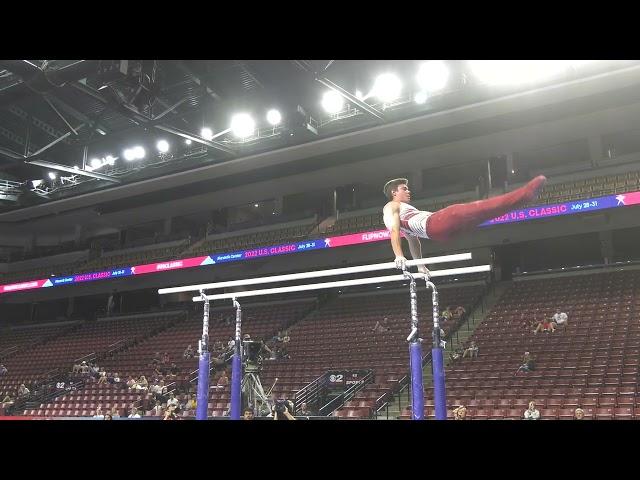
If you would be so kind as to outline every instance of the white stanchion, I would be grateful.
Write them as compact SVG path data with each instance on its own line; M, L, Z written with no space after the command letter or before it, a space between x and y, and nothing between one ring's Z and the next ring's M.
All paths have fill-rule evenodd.
M395 262L384 262L386 263L373 264L351 267L296 273L231 281L201 284L177 287L163 288L158 290L158 294L167 294L194 291L206 290L260 284L281 282L316 278L368 272L396 268ZM429 264L447 263L463 261L472 259L472 253L462 253L449 255L430 257L417 260L408 260L406 263L407 267Z
M211 295L207 295L207 299L212 300L218 300L267 295L287 293L343 287L400 281L406 281L407 277L403 275L393 275L389 276L370 277L358 279L291 286L267 289L246 291ZM430 278L454 275L459 275L491 271L491 265L474 266L439 270L430 272ZM199 302L203 301L203 297L193 297L193 302ZM426 274L411 274L416 278L424 278Z

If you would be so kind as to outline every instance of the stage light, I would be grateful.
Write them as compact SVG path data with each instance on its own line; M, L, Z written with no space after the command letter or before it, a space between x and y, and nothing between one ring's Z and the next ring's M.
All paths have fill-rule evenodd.
M39 187L43 182L43 180L39 179L37 180L32 180L31 182L34 189Z
M230 127L234 135L240 138L245 138L253 135L255 128L255 123L249 114L244 113L240 113L233 116L231 121L231 125Z
M165 153L169 151L169 143L165 140L159 140L157 143L157 148L161 153Z
M133 148L134 158L137 159L141 159L145 157L146 153L143 147L139 146L137 146Z
M192 141L190 139L186 139L185 142L186 145L191 145Z
M280 113L277 109L272 109L267 112L267 120L271 125L275 126L281 123L282 118Z
M203 127L201 131L201 136L206 140L211 140L213 137L213 132L210 128L206 127Z
M322 99L322 106L328 113L333 114L340 112L342 109L344 104L344 100L342 96L338 93L332 90L328 90L330 91L325 92Z
M568 70L570 66L570 62L565 60L473 60L468 62L471 70L475 77L482 82L492 85L512 85L533 83Z
M255 202L254 207L258 208L260 206L258 205L260 204L256 203Z
M51 172L49 172L48 175L51 180L55 180L57 177L57 175L55 173Z
M427 102L428 97L427 93L425 91L421 91L417 93L416 93L414 97L414 101L418 104L423 104Z
M107 155L105 158L107 164L108 164L111 166L113 166L115 163L116 158L110 155Z
M378 75L374 84L373 90L373 95L385 103L389 103L392 102L400 97L402 88L402 84L399 78L395 74L389 73Z
M91 166L95 169L100 168L103 164L101 160L97 158L95 158L90 161Z
M126 161L131 161L135 159L136 157L134 150L130 148L131 149L125 149L123 153L123 156Z
M419 85L425 92L432 93L440 90L444 88L447 82L449 75L449 70L443 61L433 60L424 63L420 66L417 77L417 81Z
M360 100L364 100L364 95L360 90L356 90L355 93L355 97Z

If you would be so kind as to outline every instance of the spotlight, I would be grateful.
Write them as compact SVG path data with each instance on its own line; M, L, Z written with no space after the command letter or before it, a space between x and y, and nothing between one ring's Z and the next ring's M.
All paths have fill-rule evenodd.
M123 156L126 161L131 161L135 159L136 157L135 153L133 149L125 149L123 153Z
M115 164L115 157L111 156L112 155L107 155L105 158L107 165L108 163L111 167L112 166Z
M34 189L39 187L43 182L43 180L39 179L37 180L32 180L31 182Z
M95 158L91 160L90 163L94 170L99 168L103 165L101 160L97 158Z
M203 127L201 131L201 136L206 140L212 140L213 136L213 132L210 128L206 127Z
M427 92L432 93L440 90L444 88L447 82L449 75L449 71L444 62L438 60L425 62L420 66L417 77L417 81L421 88Z
M55 173L51 172L49 172L48 175L51 180L55 180L57 177L57 175Z
M426 92L424 91L419 91L414 97L414 101L418 104L423 104L427 102L428 96Z
M391 73L386 73L378 76L374 84L373 93L377 98L385 103L389 103L400 97L402 86L400 79L395 75Z
M240 113L233 116L231 123L231 129L235 136L242 138L245 138L253 135L255 128L255 122L248 114L244 113Z
M272 109L267 112L267 120L271 125L275 126L281 123L282 118L280 113L277 109Z
M259 206L258 202L257 204L256 202L254 205L255 208L258 208Z
M344 104L344 100L342 96L338 93L332 90L328 90L330 91L325 92L322 99L322 106L328 113L333 114L340 112L342 109Z
M169 143L165 140L161 140L157 142L157 148L161 153L165 153L168 152L169 148Z
M141 159L145 157L146 153L143 147L139 146L137 146L133 148L134 158L137 159Z
M533 83L558 74L568 69L571 63L563 60L473 60L469 62L470 68L475 77L481 82L492 85L524 84Z
M193 142L189 139L186 139L185 142L186 145L191 145L192 143Z
M356 90L355 93L355 97L359 99L360 100L364 100L364 95L360 90Z

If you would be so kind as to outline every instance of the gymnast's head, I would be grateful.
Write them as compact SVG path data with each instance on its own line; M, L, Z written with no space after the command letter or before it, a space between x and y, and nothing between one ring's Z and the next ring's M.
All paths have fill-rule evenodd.
M389 201L394 201L406 202L410 201L411 196L408 185L408 180L405 178L397 178L387 182L384 186L383 190L385 195Z

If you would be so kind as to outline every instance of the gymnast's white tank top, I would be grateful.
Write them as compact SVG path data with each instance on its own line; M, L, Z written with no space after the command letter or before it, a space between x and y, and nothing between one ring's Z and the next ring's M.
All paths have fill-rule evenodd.
M423 238L428 238L426 231L426 223L427 219L433 212L422 211L404 202L400 202L400 210L399 214L400 218L400 231L406 234ZM392 215L386 210L383 217L384 223L388 230L392 231L393 221Z

